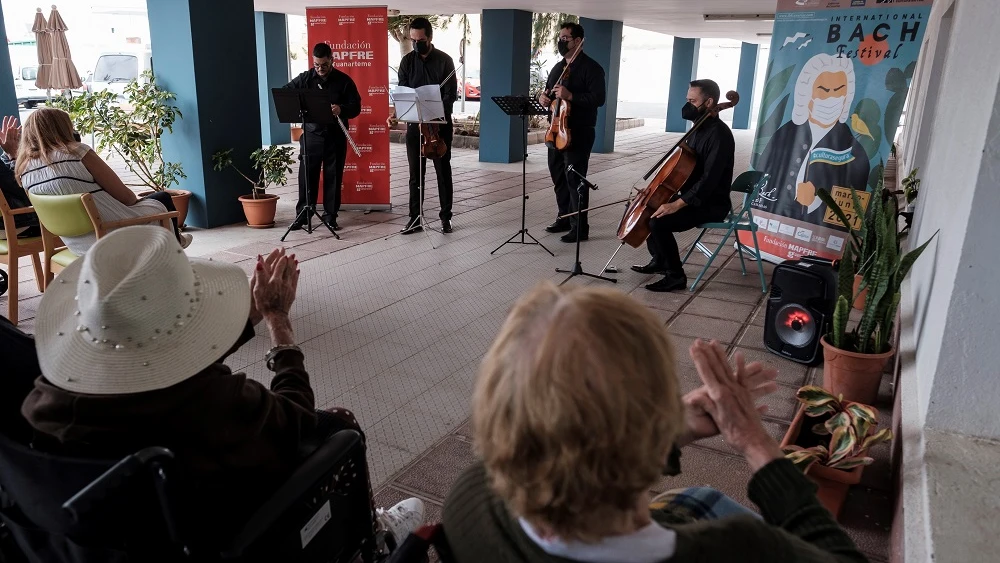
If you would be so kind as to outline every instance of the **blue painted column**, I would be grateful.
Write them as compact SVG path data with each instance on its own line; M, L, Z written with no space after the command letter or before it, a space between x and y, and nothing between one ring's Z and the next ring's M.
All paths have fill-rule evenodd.
M741 48L741 53L737 89L740 96L740 102L733 110L733 129L749 129L751 116L754 103L753 97L759 49L759 45L743 42Z
M4 116L19 116L13 77L13 71L10 56L9 48L5 40L0 48L0 112ZM2 10L0 10L0 30L5 30L5 24Z
M255 19L259 100L262 131L261 140L264 145L287 144L291 142L290 124L282 124L278 119L271 94L271 89L284 86L290 79L287 27L287 17L284 13L255 12Z
M674 37L672 62L669 85L669 92L666 121L666 132L686 132L691 123L681 117L681 110L687 100L687 93L691 81L696 79L700 43L700 39L693 39Z
M608 20L595 20L587 18L579 18L585 32L585 53L597 61L605 71L606 83L606 104L599 109L596 130L596 138L593 153L610 153L614 151L617 113L619 76L620 72L623 22Z
M523 124L521 119L507 116L492 100L491 96L516 95L529 95L532 18L532 12L517 10L500 10L488 9L482 11L482 32L481 69L486 70L481 75L480 136L479 158L481 162L511 163L523 160Z
M176 104L183 114L163 141L164 158L168 161L181 163L187 176L178 187L194 192L187 221L192 226L209 228L244 221L244 216L237 196L250 193L251 185L232 170L214 171L211 156L217 151L232 148L236 165L249 171L249 153L261 146L261 116L258 96L256 50L250 48L256 41L253 0L146 0L155 73L160 86L177 94Z

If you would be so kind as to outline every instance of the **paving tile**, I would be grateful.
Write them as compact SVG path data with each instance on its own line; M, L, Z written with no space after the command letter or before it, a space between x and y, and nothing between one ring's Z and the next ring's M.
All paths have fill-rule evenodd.
M754 309L752 305L723 301L706 297L696 297L684 308L683 312L714 318L734 321L742 323L747 319Z
M715 339L726 342L733 342L742 324L739 322L703 317L691 314L681 314L675 318L669 326L671 333L682 336L696 337L706 339Z
M406 405L374 426L369 433L371 438L417 455L421 453L447 434L453 431L457 423L451 422L449 418L429 413L411 406Z
M755 305L763 299L764 295L758 285L756 288L719 282L713 280L701 287L699 297Z
M782 384L797 388L805 384L806 374L808 366L791 361L771 353L755 349L745 348L740 347L733 351L741 351L746 359L748 363L758 361L775 367L778 371L777 381Z
M681 474L672 477L664 476L650 488L655 493L686 487L705 486L717 489L746 507L756 511L756 507L747 498L747 489L752 473L747 463L740 457L692 445L683 448L680 462Z
M427 498L445 500L452 485L465 469L474 463L475 457L472 444L454 437L448 437L436 446L423 457L403 471L393 482L398 485L427 496Z
M640 286L629 294L633 298L649 307L671 311L679 311L687 303L692 299L692 294L685 291L681 291L662 293L649 291ZM658 277L649 277L648 284L658 279Z
M377 489L384 484L403 467L414 459L416 455L393 446L374 440L370 433L366 431L367 443L367 456L370 478L373 489Z
M893 515L891 494L871 489L859 485L851 488L841 511L839 521L861 550L885 559L889 558L890 532Z

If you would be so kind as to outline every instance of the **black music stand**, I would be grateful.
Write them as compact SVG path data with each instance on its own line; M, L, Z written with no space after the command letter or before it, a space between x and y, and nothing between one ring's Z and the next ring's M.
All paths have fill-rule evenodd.
M526 194L526 161L528 157L528 145L527 141L528 131L528 117L535 115L545 115L549 113L548 109L540 105L536 99L529 96L493 96L492 99L505 114L512 117L521 117L523 125L522 193L522 216L521 229L490 253L493 254L505 245L510 244L537 245L553 256L555 255L527 231L526 224L526 202L528 198ZM531 242L525 241L525 236L530 238ZM520 240L514 240L520 235Z
M580 178L577 187L577 198L576 202L577 212L577 229L575 261L573 268L569 270L556 268L556 272L570 274L564 281L559 284L561 286L576 276L583 276L617 283L617 279L602 276L585 272L582 268L580 257L580 249L582 237L579 236L579 232L581 207L582 195L583 190L590 189L598 190L598 186L590 182L570 165L567 169L567 183L569 180L569 175L574 174Z
M272 88L272 94L276 110L280 123L310 123L322 125L332 124L338 117L334 116L330 107L330 93L321 89ZM313 234L312 217L315 216L337 239L341 238L316 210L315 205L311 203L310 192L307 139L308 135L303 129L302 148L300 152L300 166L305 166L304 177L305 181L306 203L280 240L283 242L297 222L308 233Z

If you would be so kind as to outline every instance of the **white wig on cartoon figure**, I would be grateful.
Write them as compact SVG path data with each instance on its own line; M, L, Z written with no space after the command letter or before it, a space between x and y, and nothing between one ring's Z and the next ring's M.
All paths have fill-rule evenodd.
M794 94L794 104L791 119L798 126L806 123L810 116L810 104L813 100L813 91L816 80L823 73L828 72L832 73L845 72L847 79L847 91L842 110L836 120L844 124L849 117L855 94L856 79L852 59L845 57L837 57L823 53L814 56L805 63L796 82Z

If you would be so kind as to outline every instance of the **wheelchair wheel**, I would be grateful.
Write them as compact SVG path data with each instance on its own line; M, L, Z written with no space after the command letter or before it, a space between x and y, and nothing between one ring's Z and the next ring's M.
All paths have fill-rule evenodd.
M0 269L0 296L4 295L7 291L8 287L8 279L7 274L4 270Z

